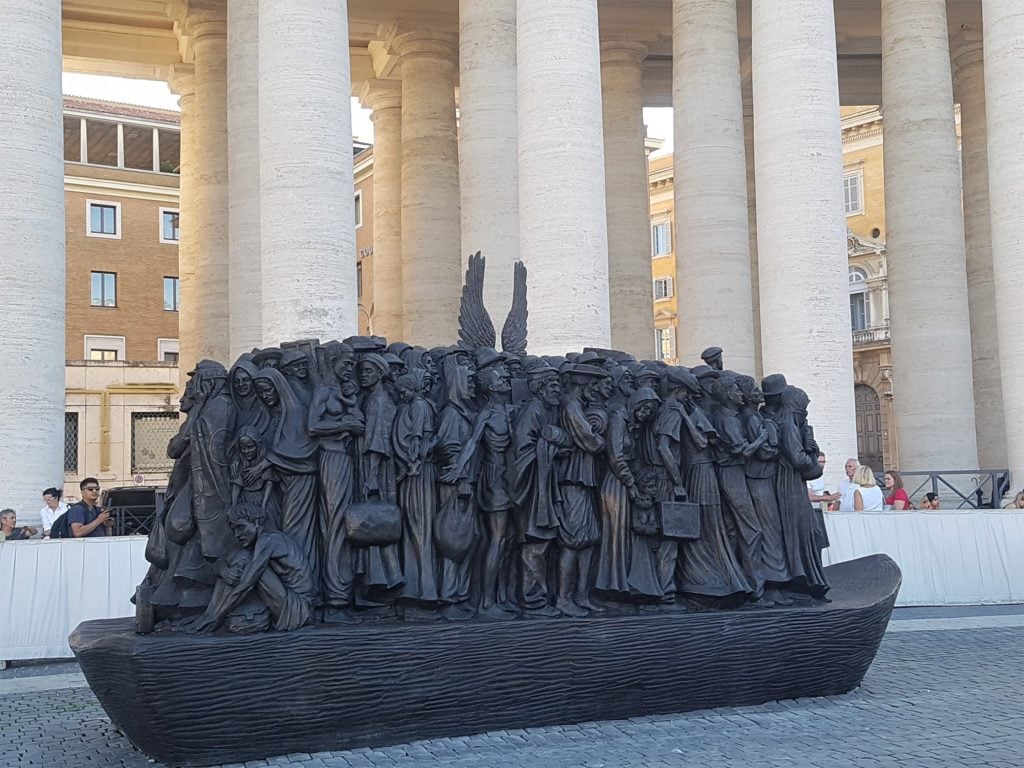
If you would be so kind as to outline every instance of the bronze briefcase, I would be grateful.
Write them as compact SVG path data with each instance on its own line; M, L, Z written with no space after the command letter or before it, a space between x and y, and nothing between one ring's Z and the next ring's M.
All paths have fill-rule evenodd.
M657 504L662 535L666 538L681 540L696 540L700 538L700 511L699 504L691 502L673 501L661 501Z

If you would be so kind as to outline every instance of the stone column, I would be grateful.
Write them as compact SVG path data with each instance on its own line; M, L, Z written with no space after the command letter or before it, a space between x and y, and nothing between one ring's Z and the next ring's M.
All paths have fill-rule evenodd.
M754 343L747 199L747 183L735 0L673 0L674 207L677 233L685 233L686 244L676 248L677 282L680 291L679 312L679 359L689 366L700 362L699 352L712 345L722 346L727 367L747 375L754 372Z
M746 173L747 206L751 285L751 299L753 323L754 357L755 378L763 378L761 331L759 268L757 252L757 230L753 108L753 95L748 83L743 92L743 112Z
M423 30L401 34L392 43L399 56L402 78L402 172L401 176L404 342L428 347L456 343L462 272L458 142L455 112L456 44L454 37L444 32Z
M178 273L180 284L178 323L179 351L179 380L182 387L199 359L199 330L196 292L193 288L196 277L196 264L200 257L199 240L196 229L200 224L200 214L192 215L195 190L198 184L198 164L195 153L196 135L196 114L193 66L177 64L172 66L169 81L171 91L179 96L180 122L179 173L180 225L180 237L178 247Z
M562 353L587 346L608 347L610 342L608 251L597 0L517 0L520 237L522 253L530 272L530 351L535 354Z
M1007 467L1005 418L1003 404L995 293L993 278L992 245L989 203L989 182L984 71L982 46L979 40L961 46L953 54L955 95L961 106L961 145L967 288L970 319L976 428L979 465L985 468Z
M890 315L897 423L900 443L900 467L905 470L970 470L978 467L973 388L960 171L956 142L945 0L882 0L883 145Z
M843 172L833 5L815 0L754 0L752 45L757 226L763 365L765 374L780 372L811 396L810 422L817 427L817 441L828 456L855 456L857 447L848 287L846 231L842 197Z
M601 76L604 130L611 346L645 359L654 358L655 346L650 234L650 209L641 80L647 47L639 43L619 40L601 42Z
M362 105L372 110L374 129L373 164L373 304L371 312L373 333L393 340L404 340L403 315L404 311L402 265L402 145L401 82L374 80L366 83L361 94Z
M984 0L984 71L987 119L992 256L1008 461L1014 489L1021 486L1024 473L1024 349L1020 336L1020 303L1024 290L1024 272L1021 268L1021 244L1024 239L1024 146L1019 138L1024 109L1024 6L1012 0Z
M229 0L227 7L228 17L228 95L227 112L229 146L228 163L229 183L228 223L230 342L230 356L232 360L262 343L262 296L260 242L260 198L258 78L258 0Z
M20 0L0 0L0 18L4 18L4 45L0 47L0 293L0 343L4 356L4 372L0 380L0 465L5 472L4 506L15 508L26 523L38 524L41 488L63 485L65 320L65 232L61 76L61 3L57 0L24 3ZM72 286L76 296L86 296L88 286Z
M213 10L191 10L185 21L195 55L194 72L195 107L192 122L193 183L188 199L182 198L182 221L192 220L193 225L189 231L195 250L194 271L181 275L181 316L193 314L193 348L196 359L208 358L227 363L230 353L228 225L227 80L227 31L223 5ZM190 9L200 4L190 2Z
M259 119L260 187L263 318L263 343L272 344L304 338L340 339L357 332L358 307L355 239L353 161L350 98L351 88L347 0L290 0L259 3Z
M516 57L516 0L459 0L459 53L461 233L463 265L471 252L482 251L487 263L484 300L499 331L511 304L514 263L520 258Z

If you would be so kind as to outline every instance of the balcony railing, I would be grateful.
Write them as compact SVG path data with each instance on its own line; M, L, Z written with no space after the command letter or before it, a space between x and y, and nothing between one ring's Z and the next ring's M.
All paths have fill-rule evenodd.
M852 334L853 338L853 346L856 347L890 343L890 329L887 323L885 325L859 330L853 330Z

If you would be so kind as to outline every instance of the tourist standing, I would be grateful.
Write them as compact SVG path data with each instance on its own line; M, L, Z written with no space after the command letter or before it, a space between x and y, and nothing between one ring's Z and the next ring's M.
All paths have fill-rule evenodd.
M73 537L77 538L94 537L100 537L109 535L113 522L109 511L99 508L98 503L100 492L100 483L95 477L87 477L80 482L82 499L67 510L68 521Z
M66 513L68 507L62 500L62 491L55 487L50 487L43 491L42 494L44 505L40 512L41 520L41 526L44 537L48 537L53 524L62 514Z
M911 508L909 497L904 488L904 483L900 474L893 470L889 470L884 476L885 488L889 495L884 500L885 505L895 510L905 510Z
M873 472L868 465L860 465L856 470L852 479L854 486L854 511L882 511L884 499L881 489L877 486Z

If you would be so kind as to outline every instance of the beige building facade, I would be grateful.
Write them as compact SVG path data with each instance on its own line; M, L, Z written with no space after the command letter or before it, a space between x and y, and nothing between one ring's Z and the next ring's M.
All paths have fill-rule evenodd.
M374 331L425 345L452 342L463 260L476 249L492 253L487 300L497 316L511 290L510 261L521 257L531 270L529 343L536 354L612 343L648 357L655 343L648 236L650 226L641 107L674 107L674 207L688 217L673 240L686 243L675 279L680 327L694 331L675 341L684 364L704 345L720 342L732 367L753 373L781 371L808 391L827 453L853 454L857 441L840 105L884 104L885 232L900 466L925 469L979 467L979 445L1005 457L1016 478L1024 475L1024 364L1013 303L1024 283L1015 246L1024 234L1024 152L1017 134L1024 69L1024 7L1008 0L638 0L366 0L259 3L255 0L40 0L0 0L10 44L0 54L0 337L16 380L41 381L29 395L13 384L0 385L0 460L23 485L11 488L12 500L36 498L35 478L58 472L63 397L65 202L62 180L60 76L62 69L168 80L181 98L180 355L184 371L200 356L226 360L242 348L300 338L342 338L360 329L350 95L374 110ZM974 412L979 349L1005 408L1003 440ZM964 207L955 131L954 101L962 104L964 124ZM36 201L29 216L16 201ZM945 311L926 315L937 299Z
M77 497L79 479L95 475L105 487L166 484L170 463L166 455L166 442L177 430L180 280L178 275L180 138L179 113L78 97L63 98L65 217L65 338L64 491L70 497ZM42 477L35 482L40 491L56 482Z

